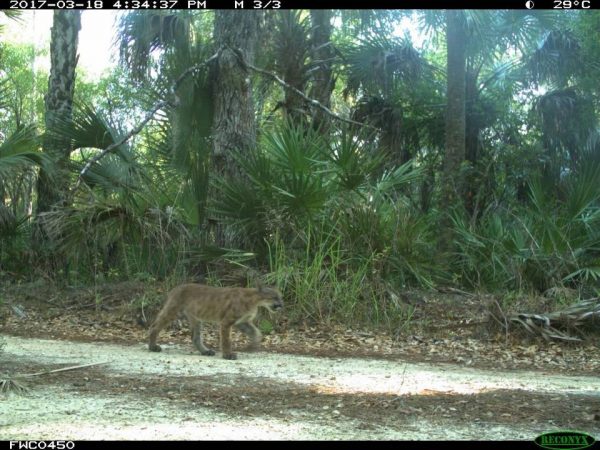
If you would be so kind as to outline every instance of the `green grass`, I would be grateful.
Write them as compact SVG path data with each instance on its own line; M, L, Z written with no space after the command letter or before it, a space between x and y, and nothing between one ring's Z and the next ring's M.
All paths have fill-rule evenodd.
M351 325L360 325L371 324L377 327L393 328L406 325L410 320L412 313L407 311L398 301L391 285L378 275L376 258L357 259L341 246L342 236L332 233L320 233L309 227L300 245L289 246L276 233L269 246L269 257L270 281L282 289L286 298L291 302L288 315L292 321L302 322L329 323L336 322Z

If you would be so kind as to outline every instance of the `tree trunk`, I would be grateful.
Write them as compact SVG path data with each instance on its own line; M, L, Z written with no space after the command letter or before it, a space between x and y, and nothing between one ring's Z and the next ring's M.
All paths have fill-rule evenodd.
M64 257L52 246L44 226L43 218L40 214L50 211L54 205L65 205L69 181L69 164L71 148L69 139L65 139L55 132L57 124L71 121L75 78L75 70L77 63L78 34L81 27L81 12L77 10L54 10L50 47L51 65L47 92L45 99L45 135L43 143L43 151L53 159L55 169L50 173L43 167L40 171L37 184L37 222L34 228L34 245L40 261L45 262L50 270L55 271L64 263L64 275L68 278L68 266Z
M334 53L331 41L332 27L331 23L332 15L332 10L312 9L310 15L312 28L311 32L312 48L312 59L313 63L317 63L317 68L313 73L312 87L309 96L329 108L332 93L335 85L335 81L333 77L332 64ZM315 108L313 112L313 128L320 130L323 134L327 132L329 121L329 117L321 110Z
M284 81L289 85L305 94L307 81L306 70L306 60L309 55L310 48L307 36L307 32L301 20L300 12L291 10L277 11L278 33L274 36L277 41L276 49L277 69ZM291 123L297 125L306 125L306 114L305 101L293 91L284 88L283 112L286 119Z
M251 11L215 10L214 37L217 46L224 46L223 51L215 66L212 76L214 83L213 88L214 110L213 139L213 161L215 170L222 175L240 175L235 163L230 154L234 151L248 151L256 146L256 126L250 73L242 67L237 57L231 48L240 50L246 62L253 63L260 18L260 12Z
M382 127L380 142L381 151L386 152L389 156L386 164L389 168L404 164L410 160L410 155L408 152L408 146L403 143L402 126L403 115L402 110L399 106L392 105L386 102L379 123Z
M479 101L479 97L477 85L478 74L474 71L468 69L466 76L465 103L470 105L466 113L465 136L465 158L470 164L470 169L464 181L464 203L468 214L475 220L477 215L475 199L478 193L479 184L478 180L480 181L476 171L477 164L479 156L479 137L481 130L481 113L478 109Z
M441 208L449 212L461 199L460 194L461 190L459 182L460 167L465 157L465 143L466 121L465 113L466 67L466 35L464 25L464 12L457 10L446 10L446 19L447 65L447 104L445 134L446 146L442 177L441 196ZM451 249L452 235L452 223L450 214L442 214L440 218L441 235L439 243L441 252L446 253Z
M239 168L232 156L233 152L248 152L256 146L256 134L255 111L253 100L250 73L244 69L235 53L232 49L240 50L243 57L248 63L253 63L260 21L262 15L261 11L215 10L214 35L215 45L224 49L212 70L213 90L214 118L212 133L213 139L212 170L215 175L220 176L237 177L241 176ZM233 244L232 238L226 235L224 227L218 223L215 230L215 243L220 246L229 246ZM210 192L209 197L218 196L219 192Z
M69 122L72 117L72 109L75 79L75 70L77 63L78 34L81 27L81 12L77 10L54 10L50 48L51 66L47 92L45 99L45 120L46 132L43 144L43 151L50 156L55 164L55 171L52 176L42 169L39 176L37 188L38 194L37 213L39 214L50 210L53 205L63 203L65 199L69 181L68 176L68 167L71 149L69 140L61 137L54 132L56 125L61 122Z
M463 12L458 10L446 10L447 67L447 106L445 135L446 141L446 149L443 174L443 205L451 206L456 203L460 191L458 178L460 166L465 157L465 133L466 127L465 108L466 74L466 36L464 25Z

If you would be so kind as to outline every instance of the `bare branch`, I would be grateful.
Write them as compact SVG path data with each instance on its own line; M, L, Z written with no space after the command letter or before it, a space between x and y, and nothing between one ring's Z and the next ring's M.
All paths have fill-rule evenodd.
M83 181L83 177L90 167L115 149L122 145L134 136L140 133L146 125L155 115L158 111L169 106L172 107L179 105L180 101L177 95L177 90L185 79L195 72L203 68L216 59L217 59L222 49L218 49L216 53L204 61L185 70L175 81L171 86L169 90L172 99L164 100L160 100L156 102L148 113L140 123L126 134L120 139L107 147L88 161L80 172L76 183L71 193L72 196L78 189Z
M85 174L90 168L93 165L113 150L125 143L135 135L139 134L147 123L153 118L157 111L169 105L171 103L166 100L162 100L155 103L153 107L150 111L140 123L139 125L132 129L120 139L107 147L96 155L88 160L79 174L77 182L73 189L72 194L79 188Z
M106 364L110 361L105 361L103 362L98 362L62 368L52 370L48 370L40 372L25 374L19 375L14 376L20 378L33 377L43 375L60 372L73 370L90 367L100 365Z
M180 86L185 79L195 72L203 68L220 56L222 50L220 47L217 52L203 62L187 69L174 81L169 90L171 99L157 101L150 110L141 122L127 133L120 139L107 147L93 157L89 159L80 172L76 183L70 194L73 195L79 188L83 180L83 177L91 167L111 152L128 141L134 136L140 133L147 124L155 115L160 110L167 107L176 107L180 102L177 91ZM303 99L310 105L322 110L328 115L337 120L350 124L377 130L374 126L342 117L336 114L328 108L316 100L309 97L295 87L288 84L277 75L264 69L259 68L247 62L239 49L232 49L238 58L242 66L268 77L275 81L286 89L290 90Z
M240 61L241 65L270 78L285 88L293 92L299 96L312 106L320 109L328 115L337 120L350 124L369 128L375 130L379 130L378 128L371 125L342 117L336 114L328 108L316 100L309 97L301 91L283 80L276 74L255 66L247 62L244 58L242 52L238 49L232 49Z

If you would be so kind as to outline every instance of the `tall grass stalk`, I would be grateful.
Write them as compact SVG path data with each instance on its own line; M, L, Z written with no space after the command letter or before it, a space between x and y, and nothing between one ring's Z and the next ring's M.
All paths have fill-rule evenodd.
M377 326L393 327L406 320L406 311L391 298L388 285L382 279L378 278L374 258L355 259L341 246L341 237L331 232L324 232L312 226L306 230L301 245L293 246L283 240L277 232L268 243L268 253L271 282L278 285L292 302L288 310L291 321L322 323L340 322L350 325L364 325L368 323Z

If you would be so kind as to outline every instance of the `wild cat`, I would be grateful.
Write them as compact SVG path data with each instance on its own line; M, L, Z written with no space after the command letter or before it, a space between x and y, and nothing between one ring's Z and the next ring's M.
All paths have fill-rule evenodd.
M176 319L179 313L183 312L188 319L192 334L192 342L202 355L212 356L216 353L203 344L201 333L202 322L209 322L220 323L220 339L222 355L224 359L236 359L237 355L231 351L231 328L234 326L248 336L250 340L248 350L252 351L259 348L262 336L258 328L252 322L261 306L273 311L283 308L282 294L276 289L262 286L255 288L223 287L215 287L192 283L178 286L169 292L167 300L157 316L149 331L149 350L158 352L162 349L156 342L158 334L163 328Z

